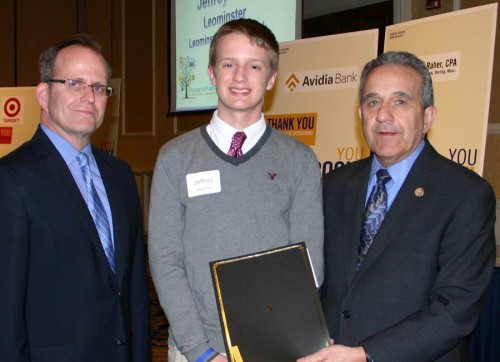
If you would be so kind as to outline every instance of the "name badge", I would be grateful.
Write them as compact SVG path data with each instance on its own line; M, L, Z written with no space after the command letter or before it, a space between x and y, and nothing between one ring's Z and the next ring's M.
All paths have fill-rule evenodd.
M219 170L211 170L213 171L208 171L190 174L186 175L187 188L189 197L193 197L221 192L220 174Z

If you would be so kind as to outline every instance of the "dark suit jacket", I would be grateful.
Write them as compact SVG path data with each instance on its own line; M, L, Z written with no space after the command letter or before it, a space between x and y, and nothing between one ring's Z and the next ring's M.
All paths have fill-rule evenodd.
M489 184L473 172L440 156L428 142L413 166L384 220L359 272L354 273L360 237L360 231L372 158L364 159L335 170L324 178L325 251L326 274L321 297L330 333L335 342L349 346L363 345L376 362L397 361L462 361L467 359L466 337L471 332L479 317L484 293L493 271L495 256L494 224L495 220L495 196Z
M0 360L12 362L23 361L43 362L94 361L150 361L149 328L149 303L146 277L142 222L134 175L127 164L93 147L93 152L103 180L112 210L116 255L116 278L109 267L90 213L73 177L62 157L40 127L31 140L0 160Z

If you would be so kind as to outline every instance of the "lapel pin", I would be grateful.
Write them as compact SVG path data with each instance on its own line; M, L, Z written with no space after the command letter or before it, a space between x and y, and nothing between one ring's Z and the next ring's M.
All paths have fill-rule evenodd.
M424 193L424 189L421 187L419 187L415 189L415 196L418 197L423 197L425 192Z

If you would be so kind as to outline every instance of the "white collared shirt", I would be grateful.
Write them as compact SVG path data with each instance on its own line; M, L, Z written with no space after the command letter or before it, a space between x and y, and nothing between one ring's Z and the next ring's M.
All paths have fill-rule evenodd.
M226 154L229 150L234 133L238 131L244 131L247 137L242 146L242 150L243 154L247 153L259 140L265 132L266 125L263 113L257 122L246 128L241 130L234 128L219 118L217 110L213 113L212 118L206 129L208 134L217 146Z

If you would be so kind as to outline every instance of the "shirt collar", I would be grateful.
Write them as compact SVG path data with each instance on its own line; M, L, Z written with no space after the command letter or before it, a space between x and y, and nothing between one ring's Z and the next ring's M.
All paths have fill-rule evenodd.
M242 147L243 151L248 150L256 144L265 131L266 125L263 113L261 113L260 119L255 123L244 129L239 130L231 126L218 117L217 109L213 114L210 124L211 129L215 137L217 145L227 145L227 147L222 146L222 149L228 148L231 143L232 138L235 132L240 131L244 131L247 137Z
M413 152L408 156L404 159L388 167L383 167L379 161L376 156L374 156L370 175L370 180L372 180L377 171L381 168L385 168L388 170L392 180L398 187L398 190L405 180L415 161L418 157L422 151L425 145L425 141L421 140L419 144Z
M68 166L75 158L79 151L74 148L70 143L58 134L53 131L43 124L40 124L41 128L50 140L54 145L65 161ZM89 143L82 151L89 155L90 159L93 159L92 153L92 149Z

